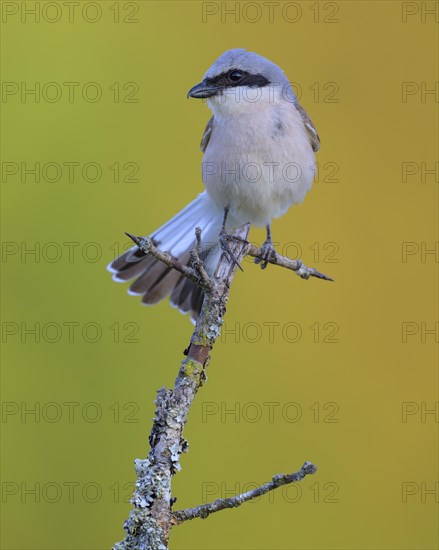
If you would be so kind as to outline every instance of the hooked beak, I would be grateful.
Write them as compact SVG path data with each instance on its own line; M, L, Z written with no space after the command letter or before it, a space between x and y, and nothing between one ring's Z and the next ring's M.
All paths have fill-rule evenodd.
M219 93L220 89L211 85L207 84L206 81L202 81L202 82L196 85L189 90L187 97L198 98L198 99L207 98L211 97Z

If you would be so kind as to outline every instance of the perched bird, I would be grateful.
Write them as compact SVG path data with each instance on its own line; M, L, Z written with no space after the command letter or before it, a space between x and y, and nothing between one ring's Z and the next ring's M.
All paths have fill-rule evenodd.
M262 247L263 257L254 261L265 267L271 254L275 254L270 227L272 219L280 217L294 204L302 202L312 184L315 173L315 153L319 148L319 137L309 117L298 101L287 78L280 67L258 54L242 49L232 49L222 54L204 75L203 80L189 91L188 98L205 98L213 115L208 123L201 141L201 148L204 153L201 176L206 190L170 220L150 235L158 248L169 253L183 262L189 262L189 252L195 243L195 227L201 227L203 246L202 258L207 272L213 274L223 250L232 255L223 236L246 223L267 228L267 238ZM184 313L190 312L192 319L196 319L202 306L203 292L201 288L154 258L133 247L107 266L116 281L123 282L135 278L129 289L130 294L142 296L142 304L155 304L171 294L171 304Z

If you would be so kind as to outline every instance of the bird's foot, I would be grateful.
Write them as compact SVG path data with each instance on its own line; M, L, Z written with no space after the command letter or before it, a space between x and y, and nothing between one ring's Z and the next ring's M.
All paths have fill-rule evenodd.
M219 239L221 248L228 256L232 263L238 267L242 272L244 270L243 269L240 264L236 257L231 250L228 242L230 238L234 238L235 237L229 235L223 230L222 230L219 235Z
M261 248L261 257L255 258L254 263L259 265L260 263L261 269L265 269L267 266L270 260L275 259L277 256L272 240L266 240L263 244Z

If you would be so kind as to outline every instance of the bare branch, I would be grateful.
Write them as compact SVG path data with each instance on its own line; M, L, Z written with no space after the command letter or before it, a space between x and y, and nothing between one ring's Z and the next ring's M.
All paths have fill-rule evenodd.
M200 257L202 249L201 232L201 228L197 227L195 230L196 240L196 245L190 250L191 265L198 275L200 280L199 283L206 289L212 289L213 285L213 281L204 268L204 264Z
M172 515L172 522L177 525L189 520L197 518L205 519L211 514L229 508L235 508L242 505L243 503L258 497L282 486L295 482L301 481L306 475L313 474L317 471L317 467L313 464L309 462L305 462L300 470L289 475L281 474L274 476L271 481L257 488L230 498L222 499L218 499L212 502L195 507L176 511Z
M169 254L158 249L154 244L150 237L137 237L130 234L126 233L144 253L152 255L170 267L178 271L204 288L209 289L212 287L212 280L204 269L204 265L200 258L201 246L201 232L200 228L196 228L196 232L197 244L190 252L192 268L188 267L177 260ZM313 277L324 280L333 281L332 278L320 272L314 268L307 267L301 260L294 260L287 257L276 254L266 259L263 255L262 249L252 244L241 237L234 235L227 235L228 239L242 244L245 251L243 255L263 259L272 265L276 265L293 271L304 280Z
M332 278L318 271L314 268L309 268L300 260L293 260L287 257L277 254L269 258L264 258L268 263L289 269L293 271L303 279L307 279L310 277L314 277L329 281L333 281ZM249 243L247 254L255 258L262 258L262 250L259 248Z
M196 251L194 256L195 264L191 267L187 266L179 261L167 252L163 252L155 246L151 237L138 237L128 233L125 234L146 254L150 254L167 265L169 267L174 269L197 284L208 290L212 287L211 281L204 269L204 268L197 252ZM193 257L192 254L196 248L191 250L191 258Z

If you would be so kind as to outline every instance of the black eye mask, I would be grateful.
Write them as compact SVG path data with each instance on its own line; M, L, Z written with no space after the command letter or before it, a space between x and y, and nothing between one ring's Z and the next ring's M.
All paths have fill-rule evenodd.
M261 74L253 74L237 69L233 69L212 78L207 78L205 81L207 85L214 87L222 88L242 86L257 87L263 87L268 85L271 82Z

